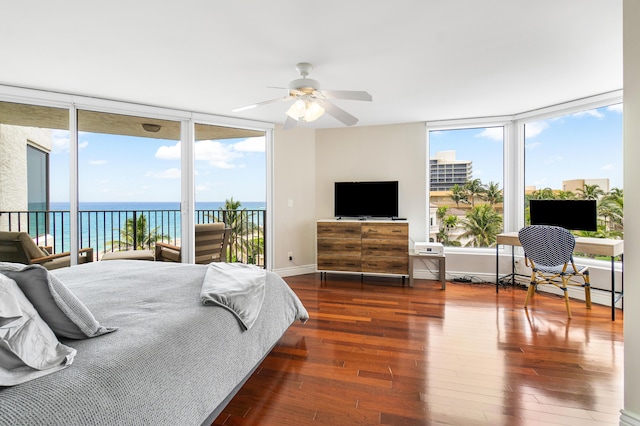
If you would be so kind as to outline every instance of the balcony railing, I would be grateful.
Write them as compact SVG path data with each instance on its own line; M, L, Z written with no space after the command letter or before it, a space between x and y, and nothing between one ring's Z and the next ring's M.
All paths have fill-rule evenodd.
M103 253L113 251L151 249L157 240L180 246L181 226L180 210L125 210L113 211L84 210L78 212L79 237L79 248L92 247L98 260ZM264 267L265 255L265 236L266 210L223 210L195 210L195 223L203 223L224 222L231 230L231 241L227 260L253 264ZM37 245L50 247L55 254L70 250L70 211L0 211L0 231L25 231L33 238Z

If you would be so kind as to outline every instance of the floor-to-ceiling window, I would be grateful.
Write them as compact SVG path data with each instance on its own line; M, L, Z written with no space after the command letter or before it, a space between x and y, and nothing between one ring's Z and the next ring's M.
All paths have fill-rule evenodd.
M430 130L428 135L429 145L429 240L442 243L447 246L468 247L489 247L495 245L495 237L503 228L503 170L504 126L492 127Z
M105 252L129 250L153 249L157 240L179 245L181 229L180 216L181 182L180 144L181 122L148 117L78 110L78 173L79 229L81 247L92 247L99 257Z
M597 108L580 110L525 123L525 201L525 225L531 222L530 199L559 200L594 200L597 217L597 229L587 230L583 229L574 231L577 235L606 238L623 238L623 213L622 103ZM578 218L580 212L575 212L574 217Z
M194 157L196 223L223 222L232 230L228 256L229 260L265 266L266 189L266 132L202 124L196 124Z

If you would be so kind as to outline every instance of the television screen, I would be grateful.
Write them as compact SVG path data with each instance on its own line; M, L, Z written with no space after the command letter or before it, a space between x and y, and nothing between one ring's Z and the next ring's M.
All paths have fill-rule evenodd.
M398 217L398 181L372 181L370 182L335 182L335 194L334 212L336 217Z
M546 225L559 226L571 230L597 231L597 209L596 200L530 200L530 216L532 225Z

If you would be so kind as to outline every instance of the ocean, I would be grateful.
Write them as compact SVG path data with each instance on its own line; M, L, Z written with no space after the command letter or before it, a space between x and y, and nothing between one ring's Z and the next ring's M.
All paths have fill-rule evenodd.
M125 249L117 243L121 238L121 230L126 228L127 219L138 219L142 214L146 217L149 230L154 231L161 236L163 241L176 244L180 242L181 229L180 202L79 202L80 248L91 247L98 252L114 249ZM70 251L69 202L51 202L48 217L48 229L45 228L44 217L40 213L37 220L32 220L30 226L30 234L42 236L38 238L38 245L53 245L55 253ZM224 220L223 212L219 210L224 208L224 202L196 202L196 223L204 223ZM245 221L255 226L263 227L266 207L266 202L241 202L240 210L246 209Z

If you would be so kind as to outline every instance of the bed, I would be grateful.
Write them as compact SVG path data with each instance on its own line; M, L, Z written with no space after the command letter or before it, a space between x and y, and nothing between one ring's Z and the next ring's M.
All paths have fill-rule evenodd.
M189 425L210 424L269 352L292 323L297 320L306 320L308 314L298 298L279 276L267 271L264 300L258 316L250 329L244 330L237 317L228 310L218 306L204 306L199 297L201 288L208 266L124 260L116 260L108 262L96 262L50 272L72 291L104 326L117 327L116 331L96 337L79 340L60 339L61 343L77 350L73 363L62 370L12 387L0 387L0 425L44 424L53 425L120 424Z

